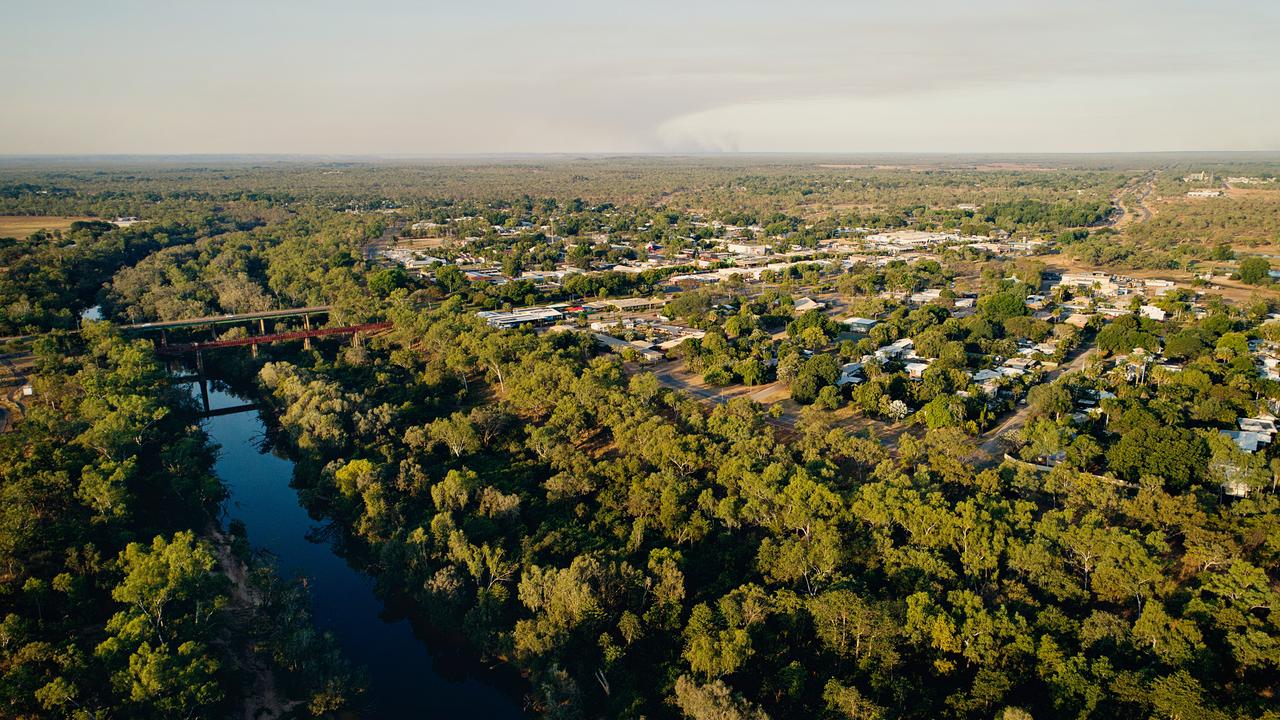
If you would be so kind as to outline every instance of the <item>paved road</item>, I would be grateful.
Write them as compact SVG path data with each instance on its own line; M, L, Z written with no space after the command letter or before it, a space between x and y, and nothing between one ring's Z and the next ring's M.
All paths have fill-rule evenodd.
M384 226L384 231L380 237L367 242L361 248L363 258L367 263L371 263L383 252L395 244L399 232L403 229L406 222L399 218L392 219L388 218Z
M1118 227L1130 224L1144 222L1152 218L1153 213L1145 203L1146 198L1154 191L1155 175L1153 171L1130 181L1113 195L1112 204L1116 207L1116 211L1103 226ZM1122 201L1127 193L1136 191L1131 200L1132 214L1125 210L1125 205Z
M1030 405L1018 405L1016 411L1003 422L983 435L987 438L979 447L985 452L994 457L1003 456L1003 451L1000 445L1000 440L1004 435L1021 429L1029 419L1032 409ZM1092 353L1090 346L1080 346L1069 361L1046 373L1043 383L1052 382L1065 373L1083 369Z

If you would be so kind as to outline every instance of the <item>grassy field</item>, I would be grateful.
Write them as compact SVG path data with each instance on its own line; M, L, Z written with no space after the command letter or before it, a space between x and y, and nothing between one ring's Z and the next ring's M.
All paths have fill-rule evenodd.
M67 230L73 222L94 219L86 217L54 216L0 216L0 237L7 237L24 239L33 233L41 229L54 230Z

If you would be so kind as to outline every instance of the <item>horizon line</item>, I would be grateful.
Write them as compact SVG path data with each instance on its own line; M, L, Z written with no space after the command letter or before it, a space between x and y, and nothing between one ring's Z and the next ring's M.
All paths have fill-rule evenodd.
M955 157L978 158L1034 156L1049 157L1084 157L1142 155L1182 156L1197 155L1280 155L1280 148L1271 149L1123 150L1071 151L1049 151L1031 150L1015 151L879 150L851 151L847 150L811 151L764 150L756 151L516 151L434 152L308 152L304 153L282 152L106 152L84 153L0 153L0 161L11 160L136 159L198 158L251 159L367 159L384 160L407 159L532 158L602 158L615 157L646 158L789 157Z

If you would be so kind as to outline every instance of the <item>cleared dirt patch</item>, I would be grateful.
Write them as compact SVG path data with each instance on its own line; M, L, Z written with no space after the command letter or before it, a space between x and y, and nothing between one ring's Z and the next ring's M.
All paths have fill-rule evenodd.
M40 230L68 230L73 222L94 220L96 218L67 216L0 216L0 237L7 237L23 239Z
M421 250L429 250L445 246L451 243L459 242L457 238L442 237L420 238L396 237L394 247L398 249Z

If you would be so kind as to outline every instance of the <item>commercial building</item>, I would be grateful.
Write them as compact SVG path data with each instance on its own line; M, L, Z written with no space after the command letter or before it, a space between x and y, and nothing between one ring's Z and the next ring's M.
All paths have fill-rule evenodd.
M477 316L485 320L490 326L501 329L511 328L529 325L537 326L554 324L564 317L561 311L552 307L535 307L504 311L485 311L477 312Z

